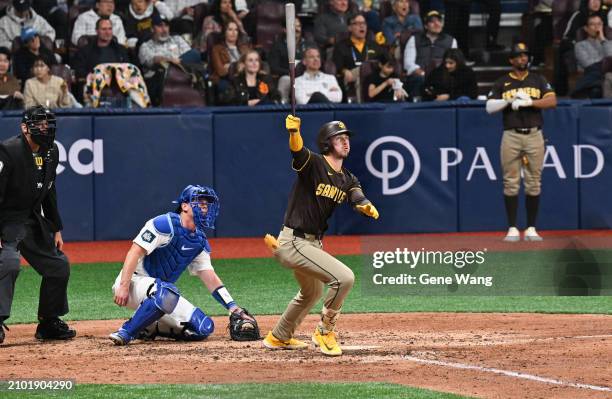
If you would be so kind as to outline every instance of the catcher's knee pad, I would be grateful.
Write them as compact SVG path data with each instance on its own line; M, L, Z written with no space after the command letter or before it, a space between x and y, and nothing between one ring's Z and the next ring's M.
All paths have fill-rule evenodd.
M156 284L155 282L156 289L155 293L153 293L152 297L155 301L155 305L162 311L167 314L169 314L173 312L179 300L180 296L179 290L174 284L162 281L161 279L156 279Z
M214 332L214 324L213 320L209 317L200 309L196 307L188 323L186 323L186 328L195 334L195 337L199 337L202 339L206 338Z

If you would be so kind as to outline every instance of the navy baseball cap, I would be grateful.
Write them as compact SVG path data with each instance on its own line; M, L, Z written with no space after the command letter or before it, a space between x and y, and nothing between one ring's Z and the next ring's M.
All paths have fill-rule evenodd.
M169 25L169 21L168 21L167 17L159 13L154 13L152 17L152 24L155 26L159 26L163 24Z
M16 11L21 12L28 10L31 6L31 4L30 0L13 0L13 6Z

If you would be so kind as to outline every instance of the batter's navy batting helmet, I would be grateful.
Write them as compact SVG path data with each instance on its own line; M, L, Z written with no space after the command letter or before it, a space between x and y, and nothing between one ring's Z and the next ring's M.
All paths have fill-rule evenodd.
M319 149L322 154L327 154L330 150L330 140L335 136L342 134L346 134L349 136L353 136L354 133L346 128L346 126L343 122L339 121L332 121L323 125L319 130L317 142Z
M206 228L214 229L214 224L219 212L220 205L218 197L213 188L197 185L190 185L184 188L179 198L172 203L178 204L177 213L180 213L180 204L184 203L188 203L192 208L194 216L194 221L197 227L201 229ZM203 201L206 201L208 205L208 210L205 215L198 204Z
M28 131L31 135L32 140L37 144L48 149L52 146L55 139L56 127L56 119L55 114L45 107L43 106L37 105L26 110L22 117L22 123L26 124ZM46 130L41 123L47 121Z
M523 54L529 55L529 50L525 43L521 42L518 42L513 45L511 50L510 57L511 58L513 58Z

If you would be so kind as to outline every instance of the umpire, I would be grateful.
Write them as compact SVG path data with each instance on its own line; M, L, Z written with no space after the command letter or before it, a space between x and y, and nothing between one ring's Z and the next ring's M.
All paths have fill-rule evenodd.
M39 324L36 330L35 338L43 340L54 339L63 340L73 338L77 333L58 317L68 312L67 291L70 269L68 260L61 250L63 245L61 233L62 224L57 207L55 181L58 162L58 148L55 143L56 119L54 114L43 106L37 106L27 109L22 117L21 134L0 143L0 344L5 339L4 321L9 317L14 293L15 283L20 270L20 253L42 277L38 311Z
M524 241L542 241L535 228L539 204L541 185L541 175L545 150L545 143L542 131L543 122L541 109L556 108L556 96L552 87L542 75L529 71L529 54L527 46L523 43L518 43L513 46L509 61L512 66L512 71L497 80L487 98L486 109L489 114L503 110L503 121L504 131L501 147L501 157L503 173L504 199L508 222L508 232L503 241L515 242L520 240L520 234L516 224L521 173L523 169L523 181L526 197L527 228L524 234Z

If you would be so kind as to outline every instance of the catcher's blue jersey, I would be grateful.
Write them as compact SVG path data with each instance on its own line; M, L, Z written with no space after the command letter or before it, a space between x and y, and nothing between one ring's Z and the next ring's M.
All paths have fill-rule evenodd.
M179 214L174 213L169 213L156 217L153 221L155 229L159 233L169 236L170 240L144 257L143 265L149 276L160 279L167 282L174 283L180 276L190 263L203 251L210 253L210 247L206 236L201 230L192 231L188 230L181 226Z

